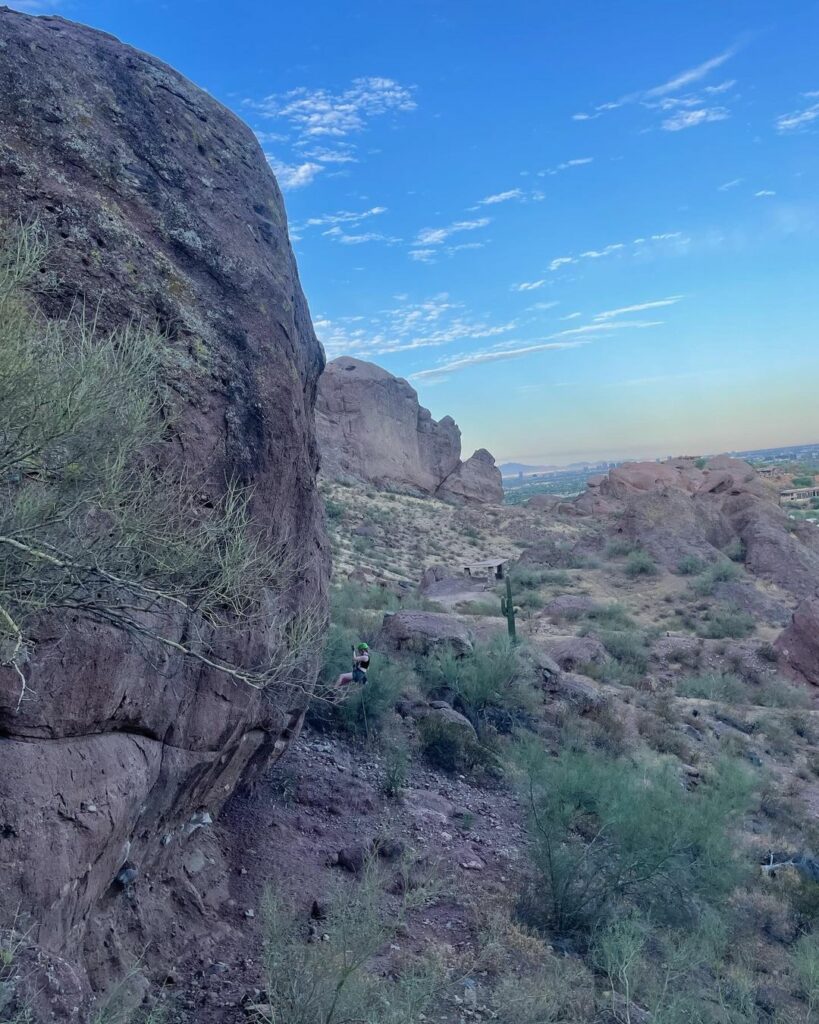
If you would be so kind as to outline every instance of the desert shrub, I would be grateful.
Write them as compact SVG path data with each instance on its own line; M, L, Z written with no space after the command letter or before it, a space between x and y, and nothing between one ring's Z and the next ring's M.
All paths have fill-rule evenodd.
M808 1017L810 1021L819 1005L819 937L815 934L805 934L795 944L792 956L792 962L795 974L803 997L807 1003Z
M610 542L606 548L606 554L608 558L624 557L632 554L637 548L634 542L623 538L619 538Z
M805 687L791 682L779 676L774 676L763 680L759 687L754 689L754 702L760 705L768 707L791 709L808 708L812 706L812 697ZM804 728L809 724L802 719L796 719L796 729Z
M694 463L695 467L701 470L705 469L707 465L707 459L704 457L700 457L695 459Z
M642 714L637 720L637 728L640 735L650 747L659 753L671 755L690 764L694 759L692 749L682 736L677 732L671 723L667 721L650 714Z
M326 518L331 522L339 522L344 518L345 512L345 508L344 504L328 496L324 502Z
M634 621L628 613L623 605L615 601L606 605L595 608L585 613L584 617L589 621L606 630L628 630L634 628Z
M728 673L711 672L693 676L685 676L677 683L676 690L680 696L698 698L730 703L748 703L749 687L741 677Z
M753 618L747 613L737 608L729 606L719 606L708 613L705 621L699 625L697 632L701 636L708 639L745 638L754 632L755 626Z
M458 657L450 650L419 660L418 667L423 689L430 697L447 700L470 720L481 735L487 723L507 730L519 720L522 713L531 711L536 705L536 693L533 683L532 668L521 647L512 644L507 637L499 637L486 644L479 644L467 655Z
M713 592L717 583L733 581L742 575L742 568L734 562L724 559L710 566L693 585L693 589L696 594L702 597L710 596Z
M658 571L656 564L652 557L646 551L640 550L635 550L627 558L624 566L624 570L627 575L631 577L650 576L656 575Z
M403 792L406 787L409 775L409 766L410 762L409 753L405 746L396 742L389 742L386 748L384 760L384 775L382 783L382 793L390 799L398 798Z
M383 911L380 880L373 866L368 866L360 883L338 888L328 902L326 919L321 922L324 942L306 943L303 932L303 914L271 889L264 898L265 946L263 961L265 976L264 1010L257 1011L263 1024L340 1024L354 1020L360 1024L413 1024L428 1011L446 979L441 962L432 957L408 963L396 981L370 969L370 961L389 944L417 893L409 893L393 913Z
M700 575L706 568L706 563L701 559L696 556L689 555L682 558L678 563L677 568L680 575Z
M27 228L0 246L0 547L3 572L0 581L0 663L16 671L25 697L24 663L33 640L33 623L49 613L66 612L121 630L158 659L161 649L206 664L237 680L261 687L290 676L300 664L309 664L324 622L319 611L294 618L283 612L276 623L264 622L269 642L257 662L245 665L218 657L219 635L267 616L300 567L287 552L286 538L272 536L254 514L252 494L229 480L217 495L202 480L189 480L173 460L171 426L174 412L167 382L172 355L162 336L134 323L105 336L96 329L94 316L46 321L27 300L25 289L43 267L47 249L36 231ZM187 641L168 633L149 614L156 611L192 616ZM207 645L198 639L205 633L215 634Z
M529 829L535 882L529 895L528 912L535 922L563 933L590 929L610 918L616 907L630 906L652 915L659 922L691 922L703 905L723 899L739 882L744 873L734 853L731 829L750 802L750 782L733 763L723 763L710 779L691 792L682 789L675 773L667 766L660 766L647 776L642 767L595 752L564 750L555 758L549 757L539 743L522 743L519 756L524 778L523 791L530 810Z
M808 488L814 486L815 479L813 475L802 475L792 477L792 486L796 488Z
M613 659L616 665L614 671L618 678L614 681L620 682L626 685L632 685L646 673L648 666L648 649L644 635L638 631L632 630L623 630L619 631L601 631L599 635L602 642Z
M594 991L590 976L575 962L547 956L539 966L523 974L505 974L496 986L491 996L492 1018L502 1024L565 1024L570 1021L577 1024L594 1019Z

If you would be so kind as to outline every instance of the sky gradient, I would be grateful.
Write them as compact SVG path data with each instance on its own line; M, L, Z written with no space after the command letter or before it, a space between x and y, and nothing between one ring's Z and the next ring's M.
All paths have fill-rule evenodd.
M344 353L369 359L410 380L434 415L452 414L463 429L464 449L486 446L501 460L554 462L706 452L819 441L819 2L620 0L509 1L445 0L271 3L264 0L19 0L9 5L33 13L56 13L103 29L164 59L238 113L256 132L284 191L300 272L319 336L330 357Z

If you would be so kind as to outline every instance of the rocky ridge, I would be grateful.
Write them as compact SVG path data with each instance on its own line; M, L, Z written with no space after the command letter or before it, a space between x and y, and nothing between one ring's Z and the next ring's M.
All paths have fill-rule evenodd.
M316 418L324 478L332 480L356 479L387 489L400 489L441 498L459 504L500 504L503 499L501 476L489 451L480 448L467 461L461 461L461 434L454 420L449 415L437 421L419 403L417 394L407 381L394 376L375 364L349 357L341 357L329 362L320 379Z

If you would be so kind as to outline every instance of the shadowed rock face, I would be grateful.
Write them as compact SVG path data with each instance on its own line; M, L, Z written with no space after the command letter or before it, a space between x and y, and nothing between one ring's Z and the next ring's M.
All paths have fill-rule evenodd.
M31 18L0 7L0 219L39 219L52 247L34 296L46 316L62 316L79 300L96 311L103 331L139 317L159 324L168 335L170 381L176 408L174 455L205 495L217 495L231 477L252 487L254 512L270 540L286 537L299 558L300 572L276 602L280 615L324 606L328 560L315 482L318 460L312 412L324 357L313 331L289 242L281 194L253 134L235 116L164 64L103 34L56 18ZM95 911L126 858L137 866L140 876L169 867L194 813L215 813L248 768L280 753L300 727L300 698L258 693L163 652L135 650L117 631L80 620L45 622L27 674L32 696L17 712L18 680L11 671L0 672L0 926L19 908L31 917L40 944L75 955L93 928ZM236 634L222 654L251 662L265 640L258 629ZM182 617L157 619L149 624L179 639L192 625ZM306 684L315 674L309 657L303 665Z
M461 463L461 434L456 424L449 415L436 422L427 409L420 406L417 394L407 381L394 376L375 364L349 357L341 357L330 362L320 380L316 417L322 460L322 473L332 479L352 478L386 488L392 487L437 496L459 503L500 503L503 498L501 475L489 453L482 448L465 462Z

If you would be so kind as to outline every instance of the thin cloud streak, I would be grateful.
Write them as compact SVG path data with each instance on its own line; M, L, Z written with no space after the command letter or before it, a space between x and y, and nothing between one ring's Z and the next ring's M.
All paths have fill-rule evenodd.
M450 373L461 371L475 365L516 359L531 354L540 352L578 348L589 343L584 341L574 341L572 342L550 342L538 343L515 348L500 350L492 350L473 353L437 367L416 372L410 376L409 380L434 380Z

